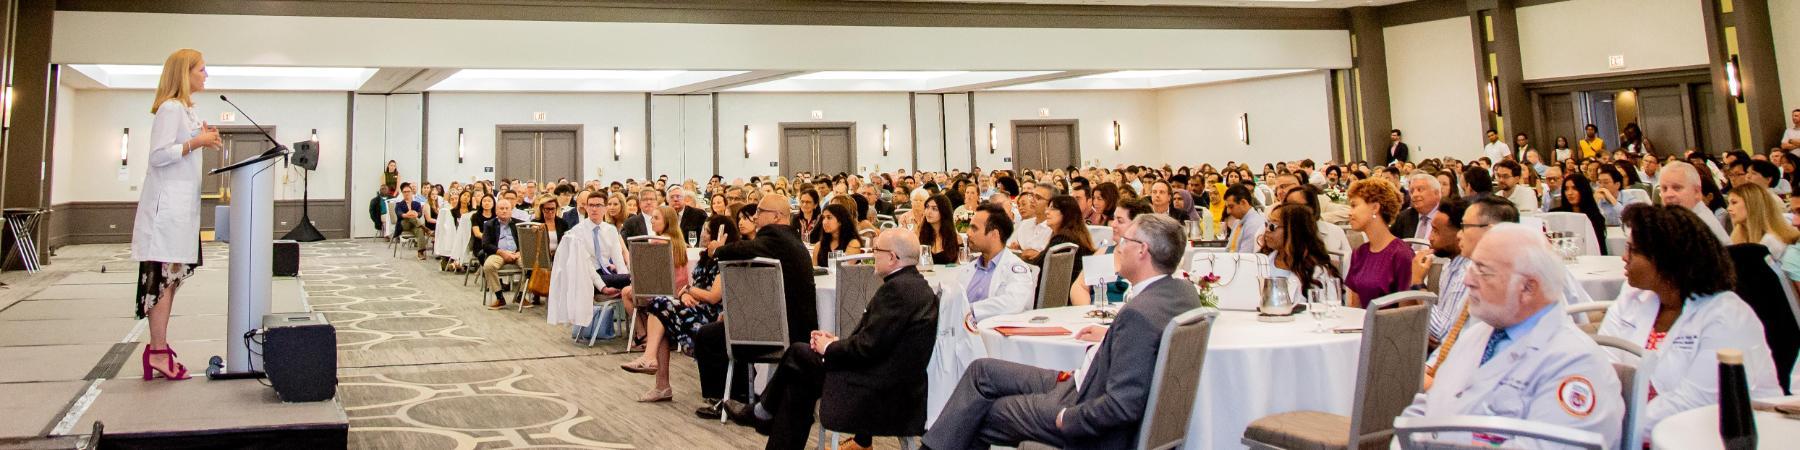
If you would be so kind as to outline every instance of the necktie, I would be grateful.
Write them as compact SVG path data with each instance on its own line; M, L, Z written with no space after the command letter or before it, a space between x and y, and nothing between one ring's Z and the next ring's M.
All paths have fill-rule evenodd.
M1496 329L1485 347L1481 360L1481 364L1488 362L1494 355L1499 345L1509 339L1505 329Z
M1426 376L1434 376L1438 369L1450 353L1450 351L1458 339L1469 317L1469 305L1465 303L1457 319L1437 350L1438 355L1435 361L1426 369Z
M600 235L600 230L597 226L592 229L592 244L596 268L603 273L611 273L605 268L604 258L601 250Z
M1424 213L1419 216L1416 226L1415 237L1419 239L1423 239L1428 240L1431 232L1432 213Z
M1242 228L1245 224L1240 220L1237 226L1233 227L1230 240L1227 247L1228 251L1235 252L1237 251L1238 245L1242 232Z

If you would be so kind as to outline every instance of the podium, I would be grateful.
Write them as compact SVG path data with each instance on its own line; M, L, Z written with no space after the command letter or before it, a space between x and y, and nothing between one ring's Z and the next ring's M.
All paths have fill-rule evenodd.
M285 147L278 147L260 155L208 172L212 174L230 173L232 194L229 211L228 317L227 352L221 368L216 356L213 366L207 370L210 379L262 378L261 345L246 336L261 327L263 318L270 311L272 272L273 210L274 166L285 159L289 152Z

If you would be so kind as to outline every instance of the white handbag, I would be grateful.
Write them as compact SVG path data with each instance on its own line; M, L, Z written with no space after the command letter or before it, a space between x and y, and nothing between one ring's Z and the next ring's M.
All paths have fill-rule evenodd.
M1208 273L1219 278L1212 288L1218 299L1218 307L1223 310L1255 311L1261 304L1260 281L1268 275L1270 260L1267 255L1252 253L1207 253L1197 252L1190 255L1191 266L1188 272L1196 279L1204 278Z

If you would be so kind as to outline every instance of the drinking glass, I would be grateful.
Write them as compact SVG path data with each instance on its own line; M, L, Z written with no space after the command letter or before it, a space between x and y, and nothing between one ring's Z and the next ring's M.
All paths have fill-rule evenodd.
M1325 289L1319 288L1308 289L1307 295L1308 303L1307 310L1309 314L1313 319L1315 323L1314 333L1323 333L1328 331L1325 323L1332 311L1325 296Z

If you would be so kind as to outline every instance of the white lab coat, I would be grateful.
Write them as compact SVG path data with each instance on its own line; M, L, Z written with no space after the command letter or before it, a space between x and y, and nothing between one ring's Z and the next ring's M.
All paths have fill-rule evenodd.
M1513 341L1494 355L1486 365L1480 364L1480 358L1495 328L1484 322L1472 319L1440 369L1430 390L1415 395L1413 403L1403 411L1402 417L1434 417L1464 415L1505 417L1546 423L1594 432L1604 436L1605 448L1614 448L1621 437L1624 406L1619 379L1604 351L1572 321L1561 305L1552 303L1549 310L1525 336L1512 336ZM1478 442L1468 433L1440 433L1435 439L1450 443L1469 444ZM1507 448L1539 448L1547 446L1534 440L1515 439L1505 442Z
M1699 407L1718 403L1718 365L1715 352L1723 347L1743 350L1745 367L1752 398L1782 396L1770 350L1767 346L1763 327L1753 310L1732 291L1723 291L1709 295L1694 295L1687 300L1681 315L1671 327L1657 349L1647 353L1640 365L1640 373L1650 374L1650 385L1658 392L1639 415L1640 435L1648 438L1653 427L1665 417ZM1646 342L1653 329L1661 301L1656 293L1627 286L1613 305L1608 307L1599 335L1618 337L1641 346Z
M186 263L193 264L199 262L200 193L203 159L202 152L215 150L196 149L183 156L182 149L185 143L201 132L201 122L193 110L177 100L169 100L161 105L153 120L149 164L142 184L133 227L132 260Z
M973 302L969 308L976 322L987 318L1019 313L1032 309L1037 285L1036 268L1026 263L1010 251L999 251L1000 256L994 262L996 266L988 281L988 298ZM951 289L969 287L976 272L976 263L972 262L958 267L957 282Z
M597 269L592 240L593 229L599 226L603 261L614 266L617 273L629 273L628 262L622 249L625 245L617 229L609 223L596 224L590 220L582 220L566 232L557 247L552 268L550 292L547 309L547 321L551 324L573 324L577 326L590 326L592 318L594 294L606 286Z
M468 248L469 240L472 235L470 222L474 213L470 211L459 218L455 218L453 209L449 207L442 207L438 216L438 223L434 238L433 252L437 255L459 260L469 255Z
M1347 260L1354 250L1350 247L1346 232L1343 228L1324 220L1320 220L1316 223L1319 230L1320 237L1328 253L1334 254L1344 259L1347 265Z

